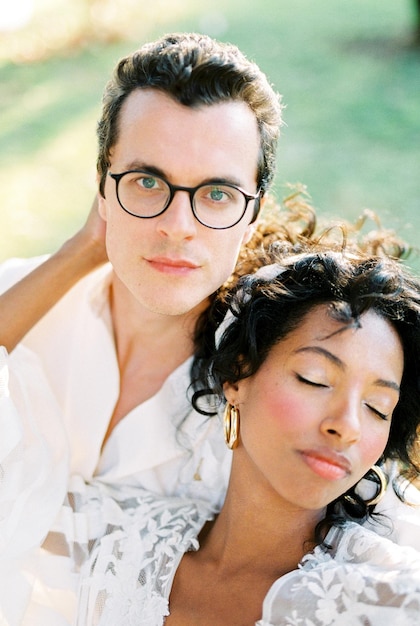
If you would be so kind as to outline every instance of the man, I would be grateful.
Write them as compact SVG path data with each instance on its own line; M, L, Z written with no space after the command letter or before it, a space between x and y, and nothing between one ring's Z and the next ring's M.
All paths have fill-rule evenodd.
M217 421L208 420L191 411L188 396L196 323L209 304L212 295L232 274L241 247L252 238L255 221L274 173L276 144L281 120L279 100L262 72L233 46L218 43L205 36L191 34L166 36L121 60L105 92L103 110L98 129L99 144L98 173L100 195L84 228L43 264L38 260L5 263L0 272L1 290L12 289L3 296L0 323L0 341L11 354L3 354L4 390L10 368L11 399L5 390L3 401L4 430L2 466L5 478L0 498L4 552L0 613L7 624L71 624L78 568L92 539L103 534L122 512L115 511L110 497L107 511L96 509L95 490L111 484L120 491L141 486L163 494L197 495L220 507L230 466ZM8 590L13 580L13 597Z

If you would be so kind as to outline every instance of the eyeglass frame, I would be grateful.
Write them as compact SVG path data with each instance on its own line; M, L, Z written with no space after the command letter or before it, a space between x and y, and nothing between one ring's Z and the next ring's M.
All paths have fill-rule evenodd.
M189 194L191 210L196 220L205 227L217 230L225 230L236 226L243 218L251 200L255 200L254 210L250 224L252 224L256 219L260 210L261 190L259 188L256 194L250 194L246 192L240 187L229 183L213 181L202 183L195 187L187 187L172 184L160 175L155 174L147 170L136 169L132 169L119 173L112 173L108 170L108 175L116 182L116 196L119 204L126 213L134 217L141 219L152 219L161 215L168 209L177 191L184 191ZM200 220L195 211L193 202L195 193L202 187L208 186L213 184L217 184L232 188L240 192L243 196L245 200L245 204L244 209L240 217L232 225L219 227L215 226L209 226ZM169 196L166 204L163 209L154 215L150 216L143 216L137 215L128 210L122 203L119 196L119 183L124 176L131 173L135 173L146 174L161 180L169 187Z

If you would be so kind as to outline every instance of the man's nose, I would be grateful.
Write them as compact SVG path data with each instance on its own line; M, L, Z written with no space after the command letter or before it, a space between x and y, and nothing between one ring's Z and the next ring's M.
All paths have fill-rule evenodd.
M161 234L164 236L179 240L186 239L190 239L196 235L198 222L193 214L190 196L188 192L181 190L177 190L174 195L170 203L166 209L158 218L158 228Z

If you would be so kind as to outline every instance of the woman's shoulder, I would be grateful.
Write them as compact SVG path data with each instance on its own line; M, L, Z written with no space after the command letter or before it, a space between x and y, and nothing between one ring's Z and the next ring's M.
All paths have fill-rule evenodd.
M369 528L350 521L342 525L333 527L327 536L326 543L331 546L331 556L338 563L349 563L373 565L388 570L404 567L408 568L412 567L417 568L420 581L420 551L410 546L403 546Z
M420 623L420 553L410 547L402 547L355 523L349 522L341 526L334 527L327 535L324 546L319 546L304 558L298 569L281 578L273 584L264 602L263 618L257 626L280 626L306 623L315 626L322 626L339 623L341 615L346 614L346 622L355 626L367 623L376 626L391 623L395 626Z

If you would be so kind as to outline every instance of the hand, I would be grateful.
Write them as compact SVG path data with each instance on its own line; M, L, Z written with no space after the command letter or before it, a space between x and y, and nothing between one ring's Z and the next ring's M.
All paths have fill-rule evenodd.
M93 202L90 212L84 226L55 253L25 277L0 296L0 344L5 346L10 353L27 333L58 301L81 278L107 261L105 242L106 223L98 213L98 197Z
M87 262L91 265L90 269L94 269L108 260L105 243L106 233L106 223L100 215L98 210L100 201L97 194L94 199L86 221L80 230L62 246L62 251L75 255L82 254Z

